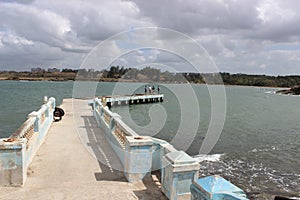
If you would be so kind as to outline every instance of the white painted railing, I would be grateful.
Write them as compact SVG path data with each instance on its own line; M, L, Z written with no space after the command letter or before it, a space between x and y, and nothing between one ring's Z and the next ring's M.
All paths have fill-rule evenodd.
M194 179L198 178L199 165L196 160L193 159L184 152L176 150L171 144L163 140L145 136L141 136L124 123L119 115L110 111L108 106L103 105L100 99L95 98L92 103L94 116L98 124L105 134L112 147L120 159L124 167L124 174L128 181L142 180L144 177L152 171L160 170L162 175L162 190L169 199L175 199L179 196L189 194L190 190L189 185Z
M8 138L0 139L0 185L9 186L22 186L25 182L27 175L27 169L36 153L39 148L45 139L47 133L49 128L53 121L53 113L55 106L55 98L50 98L46 103L42 105L38 111L31 112L28 116L28 119Z

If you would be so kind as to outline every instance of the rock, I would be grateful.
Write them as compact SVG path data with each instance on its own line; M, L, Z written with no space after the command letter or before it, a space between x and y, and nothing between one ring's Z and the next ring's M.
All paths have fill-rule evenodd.
M292 89L285 90L281 90L277 91L277 93L286 94L296 95L300 95L300 86L296 86L294 87L290 88Z
M274 200L296 200L300 199L298 198L294 197L296 198L292 197L285 197L279 196L275 196Z

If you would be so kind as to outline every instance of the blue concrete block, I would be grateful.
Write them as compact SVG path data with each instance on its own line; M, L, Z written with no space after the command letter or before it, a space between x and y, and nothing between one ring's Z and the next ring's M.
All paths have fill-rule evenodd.
M192 194L191 199L194 200L244 200L248 200L243 190L221 177L221 176L216 175L214 176L210 176L198 179L198 180L193 182L191 186L191 192Z
M27 175L27 169L32 160L40 146L43 142L50 126L53 120L53 110L55 106L55 99L51 97L46 104L43 105L39 111L30 113L28 116L28 120L26 120L16 132L11 136L10 140L0 139L0 185L9 186L22 186L25 182ZM34 128L34 133L28 132L32 135L29 137L24 134L30 129L33 124ZM41 116L43 116L43 122L41 122Z
M25 159L26 143L26 139L22 139L17 141L7 142L5 142L3 138L0 141L0 185L3 186L22 186L25 182L27 175L26 173L27 169L25 166Z
M125 176L129 182L140 181L138 180L143 180L144 177L151 172L152 158L152 146L153 142L151 138L152 137L142 136L137 137L131 136L126 136L126 148L125 155L124 172Z
M183 151L176 151L166 154L163 158L162 167L162 191L169 199L174 200L179 198L177 197L190 194L190 186L193 180L195 180L198 176L198 171L200 167L197 161L192 158Z

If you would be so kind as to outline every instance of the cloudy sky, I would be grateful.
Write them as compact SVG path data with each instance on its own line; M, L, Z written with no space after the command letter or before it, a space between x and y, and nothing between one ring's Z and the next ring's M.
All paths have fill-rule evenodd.
M159 27L169 29L192 38L197 44L203 46L220 71L234 73L268 74L275 75L300 74L300 1L294 0L174 0L138 0L134 1L126 0L117 1L93 0L86 1L82 0L53 1L48 0L0 0L0 70L27 70L33 67L79 68L90 51L100 43L117 34L145 27ZM147 50L142 49L119 57L117 63L128 67L137 66L149 63L161 63L167 67L171 67L181 62L179 57L169 52L155 49ZM113 42L114 44L107 50L117 52L121 49L127 47L121 42ZM159 38L161 43L169 39L169 35ZM187 52L196 53L187 48ZM182 71L188 70L182 65ZM180 43L177 39L175 42Z

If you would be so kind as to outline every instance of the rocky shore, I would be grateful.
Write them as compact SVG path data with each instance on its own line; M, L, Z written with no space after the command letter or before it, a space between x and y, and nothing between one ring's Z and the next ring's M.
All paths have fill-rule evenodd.
M280 90L276 92L282 94L296 95L300 95L300 86L296 86L294 87L293 87L289 89L285 90Z

